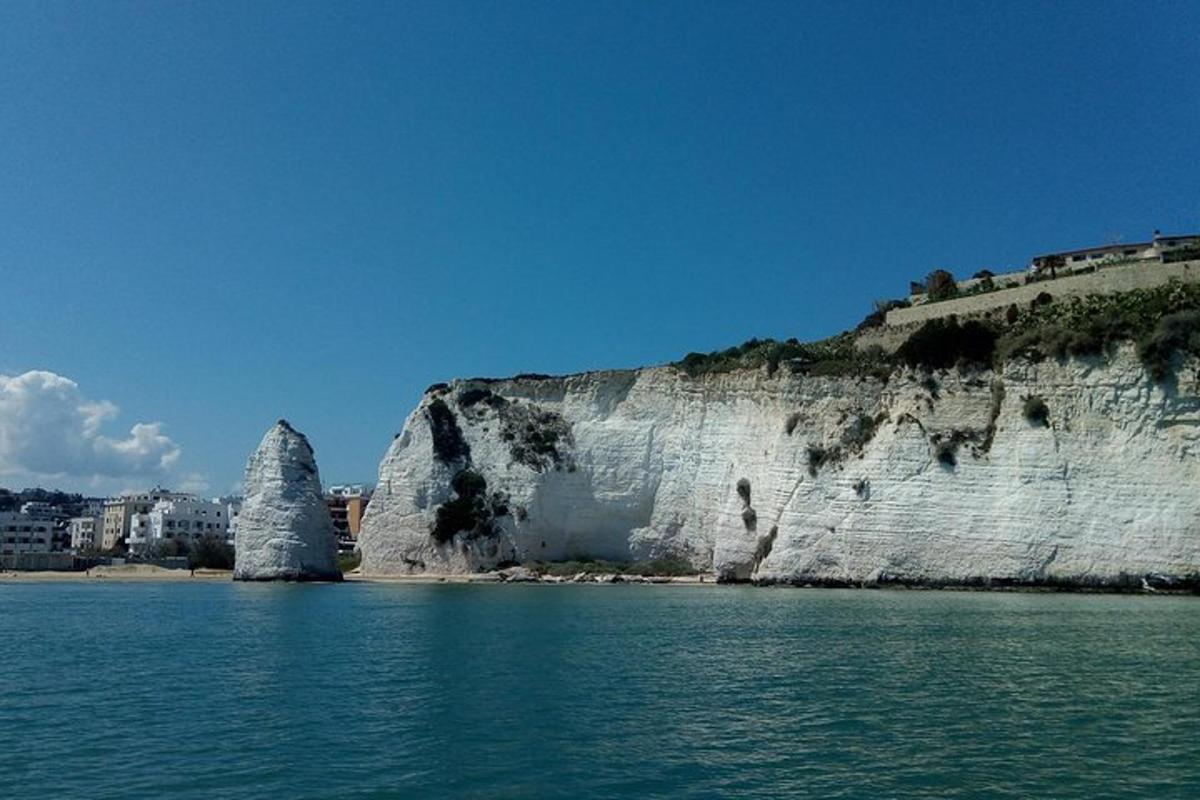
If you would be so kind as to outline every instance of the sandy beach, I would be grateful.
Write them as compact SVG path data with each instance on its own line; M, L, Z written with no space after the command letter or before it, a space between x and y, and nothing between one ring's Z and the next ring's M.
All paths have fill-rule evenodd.
M200 580L211 581L230 580L233 572L229 570L198 569L193 571L181 569L168 569L151 565L133 564L114 566L98 566L86 571L0 571L0 582L57 582L103 580L112 581L182 581Z

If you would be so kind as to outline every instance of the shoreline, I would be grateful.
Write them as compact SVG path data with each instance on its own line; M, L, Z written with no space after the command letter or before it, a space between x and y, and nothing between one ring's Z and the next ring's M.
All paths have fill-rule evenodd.
M719 586L718 581L710 575L670 576L651 576L612 574L590 574L584 578L573 576L530 575L513 578L504 576L499 572L440 574L428 573L416 575L364 575L353 571L344 575L344 582L394 584L474 584L583 585L620 585L624 584L651 585Z
M956 583L946 582L902 582L864 583L808 581L802 582L720 582L710 575L668 576L648 576L611 573L564 576L543 575L521 570L516 572L392 575L364 575L357 571L346 573L342 582L360 584L423 585L449 584L454 585L632 585L710 587L748 587L766 589L832 589L1011 593L1200 596L1200 586L1187 583L1171 586L1152 586L1148 584L989 583L978 581ZM208 583L232 581L232 570L199 569L195 570L171 569L147 565L97 566L88 571L0 571L0 584L89 582L174 583L197 581Z
M193 570L164 568L151 565L124 565L120 566L97 566L85 571L69 570L18 571L10 570L0 570L0 583L113 581L120 582L165 582L198 581L210 582L232 579L232 570L200 569Z

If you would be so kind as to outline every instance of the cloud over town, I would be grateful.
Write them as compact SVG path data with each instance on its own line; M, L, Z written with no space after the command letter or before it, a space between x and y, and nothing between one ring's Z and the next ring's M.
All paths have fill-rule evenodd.
M179 461L182 448L164 432L161 422L136 422L123 437L104 433L103 428L118 417L119 408L111 402L87 398L75 381L56 373L38 370L14 376L0 375L0 476L22 476L31 478L66 477L96 481L121 480L143 482L166 478Z

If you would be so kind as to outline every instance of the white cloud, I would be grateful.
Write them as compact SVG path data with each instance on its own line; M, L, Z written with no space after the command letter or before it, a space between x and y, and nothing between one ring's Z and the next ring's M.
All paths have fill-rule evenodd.
M161 422L135 423L126 437L114 438L101 432L104 425L118 415L119 409L111 402L90 400L84 397L75 381L48 371L31 371L14 377L0 375L0 474L57 477L87 478L94 482L103 479L152 479L164 477L179 459L181 448L163 432Z

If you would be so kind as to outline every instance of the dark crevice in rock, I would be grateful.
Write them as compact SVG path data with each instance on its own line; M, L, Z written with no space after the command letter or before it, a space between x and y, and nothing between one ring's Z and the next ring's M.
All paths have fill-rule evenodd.
M743 511L741 516L744 525L747 530L752 532L756 530L757 524L757 514L754 508L750 507L746 507Z
M736 490L741 500L743 507L741 517L746 530L753 532L757 526L757 514L755 510L751 505L751 485L749 479L742 478L737 481Z
M1040 427L1050 427L1049 418L1049 409L1044 399L1038 395L1022 396L1022 411L1025 418L1032 425Z
M803 417L800 412L794 412L789 415L785 421L785 431L788 436L792 435L796 427Z
M756 548L752 573L756 573L761 565L771 553L773 546L778 535L778 526L772 526L769 531L765 536L760 536L756 544Z
M736 490L742 501L744 507L750 505L751 501L751 485L749 480L745 478L742 478L737 481Z
M979 448L982 453L989 453L997 430L997 422L1002 408L1006 393L1005 385L1000 379L996 379L991 382L990 393L989 419L985 431L983 441Z

